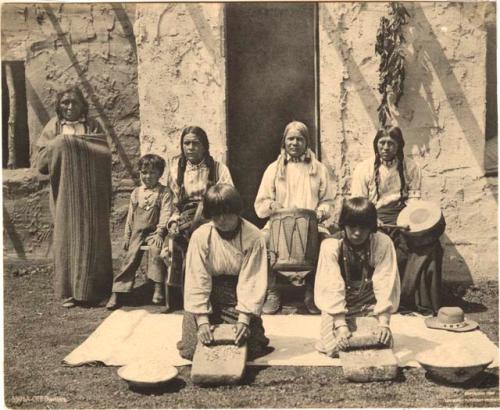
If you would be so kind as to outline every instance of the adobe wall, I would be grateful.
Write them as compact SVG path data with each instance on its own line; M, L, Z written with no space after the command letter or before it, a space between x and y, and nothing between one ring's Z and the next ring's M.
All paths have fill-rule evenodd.
M447 280L465 281L481 278L496 279L498 270L497 251L497 178L484 178L483 162L485 145L486 81L486 22L494 18L494 4L476 3L404 3L411 16L405 29L406 75L404 95L401 99L396 120L403 131L406 142L405 154L412 157L423 169L423 197L441 204L447 222L446 237L442 240L445 247L444 274ZM377 89L379 57L375 55L374 48L380 17L388 14L386 3L319 3L320 103L322 159L334 170L334 178L339 191L348 194L351 175L356 164L373 153L372 142L378 125L377 112L380 96Z
M90 115L98 118L112 129L130 160L135 163L139 155L139 104L137 90L137 60L133 24L135 17L135 5L127 3L119 4L3 4L2 9L2 61L24 61L25 65L29 133L31 145L35 143L43 127L54 114L54 102L56 93L73 85L79 85L90 103ZM50 254L52 223L49 207L47 178L39 177L34 169L3 170L4 255L33 258L44 258ZM114 256L118 255L129 195L133 185L118 156L115 144L111 144L113 155L113 209L111 222Z
M56 93L74 85L80 86L90 105L90 115L98 118L115 133L128 156L134 162L138 155L140 126L137 87L137 60L133 24L135 16L135 5L129 3L97 4L4 4L2 8L2 61L16 60L25 61L26 86L28 109L28 125L32 150L43 127L55 113L54 104ZM127 176L113 143L113 170L115 175Z
M223 8L223 4L189 4L162 3L164 4L138 4L135 28L139 61L138 71L139 77L139 93L141 120L141 150L143 154L151 152L161 155L168 159L180 152L179 142L182 129L188 125L197 125L205 129L209 137L211 154L217 159L226 160L226 116L225 101L226 97Z

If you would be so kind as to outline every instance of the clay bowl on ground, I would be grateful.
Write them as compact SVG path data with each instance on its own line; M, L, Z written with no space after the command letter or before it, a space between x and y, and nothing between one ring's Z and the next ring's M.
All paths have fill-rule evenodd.
M472 348L467 346L458 346L454 344L441 345L434 349L425 351L417 355L416 359L420 364L428 373L431 378L436 381L452 384L463 384L471 380L477 376L493 362L493 357L489 354L476 351Z
M146 389L154 389L164 386L178 375L178 370L172 365L156 361L140 361L121 367L117 372L120 378L126 381L131 388Z

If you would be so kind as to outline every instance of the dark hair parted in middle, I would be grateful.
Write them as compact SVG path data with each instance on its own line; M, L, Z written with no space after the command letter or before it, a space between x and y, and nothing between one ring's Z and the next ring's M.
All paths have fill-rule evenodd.
M82 105L82 111L81 115L85 118L87 118L88 114L89 107L88 103L83 94L80 88L76 86L74 86L67 89L57 93L56 97L55 108L56 113L58 118L62 120L62 115L60 105L61 101L66 94L72 94L77 97L80 101Z
M186 169L187 163L183 145L185 136L189 134L194 134L198 139L205 150L205 162L209 169L208 182L208 186L214 185L216 177L215 162L209 151L209 143L207 134L201 127L195 126L187 126L182 130L180 143L181 149L181 155L178 162L177 183L181 190L181 198L184 194L184 174Z
M184 155L183 146L183 144L185 136L189 134L193 134L197 137L204 148L206 152L207 156L209 152L209 144L208 137L206 133L201 127L195 126L188 126L183 129L183 130L181 134L181 150Z
M377 199L379 199L380 174L379 170L381 163L381 159L378 150L378 141L383 137L388 136L396 142L398 146L396 156L398 160L398 170L401 182L400 195L400 201L404 201L404 191L406 183L404 172L404 146L405 144L402 132L400 128L396 126L390 126L388 127L379 129L377 132L373 142L373 146L375 154L375 161L374 165L375 173L375 179Z
M218 184L209 188L204 197L203 202L203 216L207 219L211 219L216 216L224 214L233 214L240 215L243 209L243 202L239 193L231 184Z
M150 168L155 169L159 171L160 171L161 176L163 174L166 164L165 160L161 157L155 154L146 154L139 159L138 164L139 171Z
M339 220L339 226L343 229L347 226L361 226L368 227L373 232L377 232L377 212L373 203L364 197L354 197L344 201Z

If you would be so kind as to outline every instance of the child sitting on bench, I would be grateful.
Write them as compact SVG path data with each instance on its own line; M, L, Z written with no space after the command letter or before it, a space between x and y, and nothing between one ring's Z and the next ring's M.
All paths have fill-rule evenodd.
M398 310L400 295L400 284L395 249L391 239L382 232L377 232L377 213L373 204L365 198L358 197L345 200L338 223L343 231L343 239L330 238L323 241L321 245L315 283L315 303L321 311L321 339L316 345L317 350L330 356L336 356L339 350L348 349L351 333L345 319L353 316L373 316L378 320L377 333L378 341L390 346L392 342L392 334L390 328L390 316Z
M127 253L121 272L114 277L112 295L106 307L111 310L120 306L122 302L121 295L132 291L136 272L140 265L143 253L141 246L149 245L148 266L147 277L153 281L155 286L152 302L156 304L165 304L165 310L169 307L168 295L165 288L164 279L166 272L166 267L159 255L162 247L163 241L167 233L167 224L172 212L172 196L169 188L161 184L159 180L163 173L166 165L164 159L157 155L147 154L140 158L138 165L142 184L132 191L126 223L123 248Z

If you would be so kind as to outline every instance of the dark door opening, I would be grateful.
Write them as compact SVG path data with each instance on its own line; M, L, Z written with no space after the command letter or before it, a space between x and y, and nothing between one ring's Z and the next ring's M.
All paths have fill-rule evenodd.
M485 176L498 176L498 116L497 93L497 52L496 29L496 24L490 22L487 27L486 70L486 112L485 135L486 139L485 144L484 164Z
M30 166L30 154L29 133L27 121L27 105L25 79L25 67L23 61L11 61L7 62L2 62L2 167L7 168L9 157L9 118L11 118L11 110L15 110L15 121L13 150L15 155L15 168L24 168ZM11 107L9 95L15 92L15 107ZM10 81L8 81L6 66L8 63L11 74Z
M301 3L235 3L226 5L227 78L228 148L229 167L236 186L243 198L245 205L243 216L261 227L264 221L257 219L253 206L262 176L267 166L278 157L283 130L288 122L295 120L304 122L309 127L314 151L317 145L316 44L317 28L315 4Z

